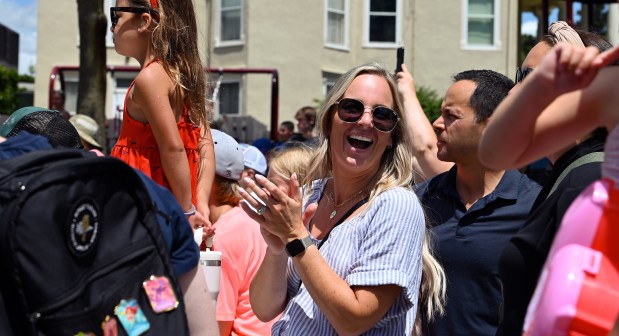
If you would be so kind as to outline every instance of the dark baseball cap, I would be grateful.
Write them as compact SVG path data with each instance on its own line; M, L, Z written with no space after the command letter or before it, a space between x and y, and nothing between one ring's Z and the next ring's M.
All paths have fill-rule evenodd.
M12 113L9 117L0 127L0 135L6 137L11 137L16 135L22 131L26 131L32 134L44 136L49 140L50 144L55 147L83 148L78 132L75 128L59 111L46 109L39 107L30 106L21 108Z

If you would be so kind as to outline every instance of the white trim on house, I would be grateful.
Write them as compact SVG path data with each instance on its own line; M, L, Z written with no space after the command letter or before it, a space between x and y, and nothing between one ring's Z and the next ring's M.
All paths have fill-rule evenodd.
M326 97L328 93L330 88L335 84L337 80L341 75L341 74L325 71L323 69L322 73L323 89L323 95Z
M240 0L240 6L233 8L227 8L229 9L240 10L240 23L239 21L240 36L238 40L229 40L223 41L221 36L222 32L221 22L222 22L222 0L217 0L216 11L215 30L214 43L214 47L219 47L240 46L245 44L244 21L244 6L245 2L244 0Z
M231 116L239 116L243 115L242 110L243 110L242 106L243 100L242 102L243 96L243 77L239 74L226 74L226 76L222 79L221 84L231 84L238 83L238 109L237 113L229 113L224 115ZM222 115L220 109L220 99L222 91L220 86L220 90L218 94L217 101L214 102L214 114L217 119Z
M325 0L324 3L325 8L324 13L324 47L347 51L349 50L349 25L350 11L349 0L344 0L344 10L332 9L331 11L329 8L329 0ZM332 42L328 41L329 27L329 22L328 18L329 12L333 12L344 16L343 39L343 43L339 44Z
M500 30L501 10L500 12L501 0L494 0L494 12L492 16L485 16L493 19L493 45L483 45L469 44L468 39L469 0L462 0L462 24L461 47L464 50L471 50L494 51L501 50L502 47ZM482 18L481 14L475 17Z
M363 47L370 48L385 49L396 48L402 45L402 12L403 14L402 0L396 0L396 8L395 15L396 19L395 26L395 41L391 42L371 42L369 36L370 14L370 0L364 0L363 17ZM392 15L392 14L385 12L384 15ZM379 13L375 13L374 15L378 14Z

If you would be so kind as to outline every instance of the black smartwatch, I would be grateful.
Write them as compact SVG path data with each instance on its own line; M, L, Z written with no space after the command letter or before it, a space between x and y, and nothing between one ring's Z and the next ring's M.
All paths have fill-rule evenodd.
M310 246L314 245L313 241L312 240L309 235L305 237L300 239L295 239L287 243L285 247L286 252L289 257L295 257L303 253Z

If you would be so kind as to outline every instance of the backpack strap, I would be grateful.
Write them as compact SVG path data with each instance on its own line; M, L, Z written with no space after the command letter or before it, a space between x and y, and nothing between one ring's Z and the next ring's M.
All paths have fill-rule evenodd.
M54 148L48 149L38 150L20 155L11 159L3 160L0 166L0 171L10 171L15 170L17 171L25 169L29 167L37 167L49 162L59 161L62 160L92 156L93 154L80 149L68 148Z
M559 176L553 186L551 190L546 198L550 197L554 192L559 185L569 172L578 167L588 163L600 162L604 162L604 152L593 152L585 155L572 162Z

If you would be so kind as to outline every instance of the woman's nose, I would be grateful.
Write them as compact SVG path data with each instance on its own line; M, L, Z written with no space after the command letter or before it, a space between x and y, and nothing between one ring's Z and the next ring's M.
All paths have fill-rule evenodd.
M369 127L373 127L373 123L372 118L373 118L372 114L372 110L370 108L366 108L365 107L364 112L358 122L358 124L363 125Z

